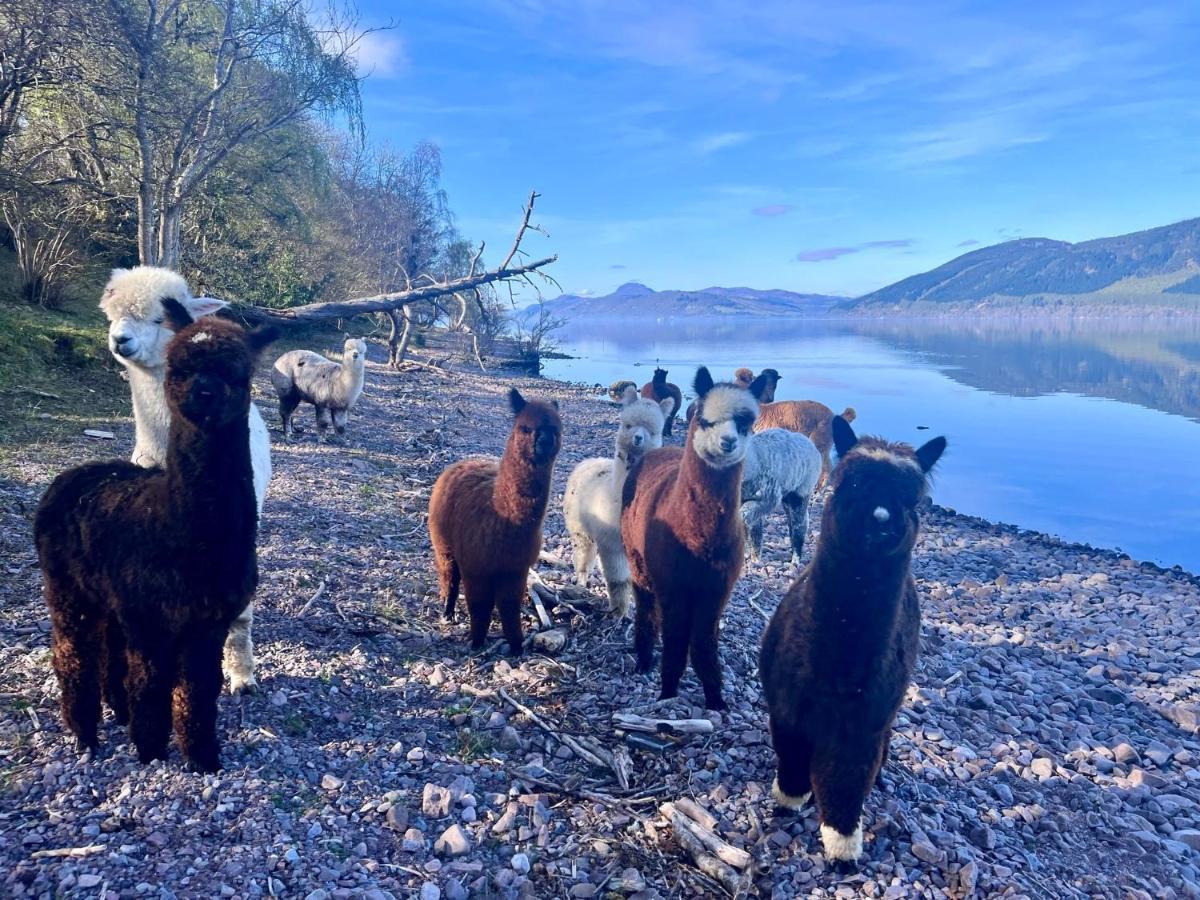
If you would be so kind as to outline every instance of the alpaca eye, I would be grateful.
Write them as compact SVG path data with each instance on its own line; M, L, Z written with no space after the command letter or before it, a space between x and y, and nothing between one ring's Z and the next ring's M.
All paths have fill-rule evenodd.
M161 325L165 322L165 317L159 317L153 320L153 324Z
M704 429L712 428L713 423L703 418L699 418L698 422L700 427Z
M522 425L520 428L522 434L528 435L533 433L533 429L527 426Z

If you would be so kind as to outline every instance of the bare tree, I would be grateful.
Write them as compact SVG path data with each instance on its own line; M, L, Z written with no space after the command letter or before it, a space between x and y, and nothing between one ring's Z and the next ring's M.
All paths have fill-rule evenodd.
M28 90L60 82L70 67L64 49L72 25L77 23L72 14L76 7L67 0L6 0L0 6L0 166L5 162L5 148L9 138L17 131Z
M111 118L103 136L93 144L82 143L75 149L88 173L125 165L125 179L134 194L138 223L137 246L141 263L179 267L182 222L188 202L218 166L239 148L312 112L347 114L356 129L360 120L358 81L351 54L364 32L349 22L334 20L319 30L310 25L303 0L199 0L107 0L113 47L94 89ZM110 144L127 151L112 154Z

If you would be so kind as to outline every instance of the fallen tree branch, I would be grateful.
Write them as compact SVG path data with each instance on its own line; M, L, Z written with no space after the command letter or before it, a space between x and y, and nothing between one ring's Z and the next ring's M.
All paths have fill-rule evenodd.
M568 747L580 757L594 766L612 771L618 783L623 790L627 790L629 786L628 778L629 772L627 768L616 760L611 753L596 745L587 746L581 741L552 727L530 709L512 698L504 689L500 688L497 695L514 708L523 713L542 729Z
M95 844L81 847L40 850L31 853L31 859L68 858L82 858L106 851L108 849L105 845Z
M709 848L699 835L701 831L693 822L668 803L660 808L671 822L676 841L691 857L697 869L717 882L733 896L744 895L749 885L750 877L748 870L740 873L732 866L727 864L709 852Z
M670 821L677 834L681 831L686 831L717 857L721 862L738 869L745 869L749 867L753 859L747 851L734 847L715 834L710 827L686 815L677 803L666 802L660 806L660 810ZM706 822L711 820L715 826L715 819L691 803L687 808L695 810Z
M322 597L326 588L326 582L322 581L316 591L304 605L295 617L298 618L303 617L316 601Z
M612 717L613 726L627 730L669 735L680 734L708 734L714 731L713 723L706 719L660 719L648 718L631 713L613 712Z
M543 232L538 226L529 224L534 204L539 195L536 191L531 193L525 207L522 221L509 254L498 268L476 274L474 270L480 254L473 259L468 274L462 277L428 284L415 288L348 300L319 302L282 310L238 305L235 311L247 321L290 325L397 310L412 304L457 294L493 283L521 279L532 285L530 275L535 274L552 281L541 269L557 261L557 254L528 263L511 265L520 250L521 241L529 230Z

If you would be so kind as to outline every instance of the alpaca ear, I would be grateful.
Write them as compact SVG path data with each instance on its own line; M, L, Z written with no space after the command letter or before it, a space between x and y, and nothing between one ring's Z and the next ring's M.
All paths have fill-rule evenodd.
M262 350L281 336L281 330L276 326L272 325L258 326L247 333L247 340L251 348L256 354L261 353Z
M628 407L637 401L639 395L635 386L631 384L626 386L622 394L621 401L623 407Z
M947 438L939 436L929 441L916 450L915 454L918 462L923 472L928 473L937 462L943 454L947 446Z
M769 383L769 378L766 373L762 373L753 380L749 387L749 391L756 399L760 399L767 388Z
M660 401L659 405L666 419L670 419L674 408L674 402L673 398L669 397Z
M714 387L714 382L709 371L704 365L698 368L694 381L693 387L698 397L702 398Z
M510 406L514 415L519 414L526 406L527 402L515 387L510 389L509 396L509 400Z
M222 300L212 297L203 296L190 298L185 302L193 318L197 319L203 316L210 315L215 313L229 305L227 301Z
M170 329L177 332L193 323L193 317L188 309L176 299L168 297L161 300L165 318L165 323L169 325Z
M841 416L835 416L832 421L832 433L836 450L839 457L846 455L857 443L858 439L848 422Z

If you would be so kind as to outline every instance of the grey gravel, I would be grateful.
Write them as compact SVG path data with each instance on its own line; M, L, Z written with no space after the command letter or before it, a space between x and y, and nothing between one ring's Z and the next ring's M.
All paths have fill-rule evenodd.
M814 813L777 815L769 796L774 763L755 668L763 622L794 577L783 520L771 520L763 561L747 565L725 617L721 648L729 703L711 737L678 742L662 754L635 749L628 792L497 697L501 688L563 732L616 748L609 717L617 709L674 717L703 715L699 685L689 673L675 702L657 704L657 678L635 675L628 628L590 607L604 592L597 576L589 594L568 587L570 551L560 512L562 486L575 462L610 449L614 408L581 387L412 368L395 374L373 364L348 444L319 444L312 435L274 447L275 476L263 516L255 636L261 694L220 701L225 770L212 777L185 772L176 753L165 763L138 765L123 730L107 720L97 759L76 755L61 726L30 524L38 496L55 473L98 452L86 439L18 448L0 454L0 892L18 898L108 893L107 897L386 898L716 896L716 889L677 848L657 804L686 795L714 814L723 839L752 853L752 890L763 897L1092 897L1198 897L1200 850L1200 585L1194 575L930 507L914 563L924 611L923 651L880 781L864 809L865 853L857 872L843 872L823 860ZM499 453L508 430L503 394L514 382L526 393L559 399L567 427L539 574L572 603L551 613L567 639L560 651L507 660L497 626L484 654L468 655L464 623L441 622L423 517L433 479L447 463L470 453ZM34 851L93 845L102 849L85 857L33 860ZM116 454L131 446L131 424L88 422L117 434ZM323 593L302 619L296 615L323 583ZM869 430L867 397L856 405ZM258 398L270 422L274 399Z

